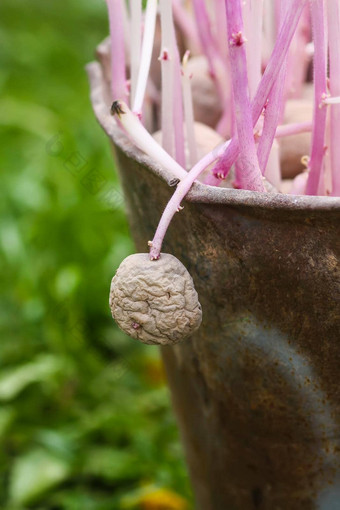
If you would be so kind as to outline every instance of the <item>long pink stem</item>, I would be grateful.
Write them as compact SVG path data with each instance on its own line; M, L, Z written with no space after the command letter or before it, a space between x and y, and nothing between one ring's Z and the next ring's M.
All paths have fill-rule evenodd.
M227 29L229 44L229 50L231 69L231 76L233 89L235 113L235 118L239 142L242 148L238 161L239 169L240 167L239 183L242 188L257 191L264 191L264 187L261 172L258 163L253 133L251 106L250 104L247 71L246 50L245 52L244 41L241 0L225 0L227 20Z
M186 51L182 63L182 80L183 100L184 112L186 131L186 137L188 149L188 165L191 169L197 161L197 146L195 132L194 117L192 96L191 85L191 77L187 71L187 64L189 57L189 51Z
M277 4L277 0L264 0L263 19L263 43L262 60L263 64L267 63L274 46L278 31L278 25L276 21L276 12L279 10Z
M265 109L265 113L263 130L258 147L258 151L257 151L260 168L263 176L265 173L271 149L281 115L282 107L282 103L286 72L286 67L285 63L280 71L279 76L270 93L268 99L268 103Z
M135 0L130 3L130 16L131 20L130 25L130 73L131 79L130 106L132 107L135 98L140 58L141 49L142 31L142 4L141 0Z
M173 34L171 25L172 21L172 8L171 3L167 0L160 0L160 11L162 42L162 47L161 54L159 58L161 62L162 92L161 117L162 133L162 147L173 157L174 155L174 143L173 120L174 88L174 45Z
M143 36L139 69L136 88L135 97L132 106L133 112L140 116L141 116L146 87L149 74L155 30L157 11L157 0L148 0L147 3L145 13L145 23Z
M311 132L313 127L312 121L307 121L305 122L298 123L294 123L283 125L279 125L276 130L275 137L277 138L281 138L287 136L289 136L306 132Z
M307 45L310 40L310 18L308 6L306 6L299 21L296 32L292 41L292 44L289 52L287 66L287 74L286 91L285 95L289 98L301 98L304 84L306 80L310 58L307 49Z
M267 66L263 75L259 86L253 101L252 102L252 115L253 125L254 127L262 111L272 87L279 74L290 45L293 36L302 11L307 0L292 0L292 3L286 15L276 43ZM235 136L228 148L221 158L217 163L213 169L214 176L223 179L226 177L232 165L238 156L239 148L238 138Z
M329 108L327 112L326 127L325 144L327 148L325 151L324 162L320 179L318 191L318 195L331 195L332 185L332 176L331 163L330 152L329 150L331 137L330 120L330 114L331 112Z
M329 80L330 92L332 96L340 96L340 31L340 5L339 0L328 0L328 19L329 41L329 55L330 71ZM332 175L332 194L336 196L340 196L340 173L339 169L340 155L340 145L339 141L340 125L340 105L332 105L330 115L331 135L330 152Z
M224 60L228 61L228 54L227 31L224 0L214 0L215 21L215 25L216 29L215 32L215 39L221 55Z
M229 138L232 133L232 118L233 114L232 107L232 94L230 78L230 66L228 46L227 35L227 29L225 9L225 5L224 0L214 0L214 40L220 56L220 60L223 71L223 75L224 79L222 87L224 92L223 97L223 113L215 129L223 138Z
M182 90L182 75L180 57L176 39L174 25L172 25L173 38L174 44L174 57L175 61L174 70L174 102L173 106L174 112L173 122L175 146L175 156L176 160L182 167L186 167L184 136L184 110Z
M208 61L209 69L210 74L215 83L220 100L225 101L226 96L225 77L221 70L224 70L224 63L219 52L211 31L210 20L205 4L204 0L193 0L193 4L196 21L203 51Z
M307 0L292 0L291 6L286 15L280 31L273 51L258 88L252 106L253 110L253 121L255 125L261 113L266 100L283 64L289 48L292 38L294 34L300 17Z
M314 49L314 101L313 126L311 156L308 166L310 170L306 188L306 194L311 195L317 195L322 168L325 149L324 148L327 108L322 105L322 100L327 91L327 56L325 30L325 23L324 0L314 0L311 4L311 10L313 31Z
M330 105L339 104L340 102L340 96L330 97L332 96L328 96L323 99L322 103L326 105Z
M161 65L162 75L162 141L164 149L172 156L175 154L177 162L183 167L185 167L185 153L183 123L183 108L181 78L181 71L180 60L173 20L172 5L168 0L160 0L162 39Z
M245 29L245 33L249 44L246 45L248 78L250 94L251 100L255 94L261 79L262 32L263 18L263 0L248 0L243 3L243 13Z
M210 20L205 5L204 0L193 0L193 6L200 39L202 48L208 60L211 75L216 78L216 70L215 66L216 52L215 42L212 35L211 31Z
M111 85L112 99L114 100L118 99L127 100L126 74L125 61L124 30L124 15L123 0L106 0L108 9L110 30L111 50Z
M193 52L198 54L201 50L201 46L196 26L191 17L189 13L182 4L181 0L172 0L172 4L175 21L178 26L186 37L188 41Z
M163 213L157 228L153 239L150 244L150 260L156 260L159 258L162 245L166 232L173 217L180 209L181 202L184 198L197 178L211 163L216 157L213 150L200 160L179 183L174 193L168 203ZM229 142L225 142L224 147L228 145Z
M267 174L266 171L278 125L283 112L284 106L283 100L287 71L287 64L288 54L285 58L277 80L275 82L269 94L267 104L264 111L264 120L263 129L258 148L258 158L262 174L268 176L273 169L269 168ZM277 21L282 23L282 19L287 10L287 4L280 4L280 13L276 12L276 17ZM277 175L277 158L274 158L274 175Z

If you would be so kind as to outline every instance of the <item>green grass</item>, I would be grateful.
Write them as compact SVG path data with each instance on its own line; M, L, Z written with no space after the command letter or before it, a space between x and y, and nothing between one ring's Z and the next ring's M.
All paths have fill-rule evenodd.
M134 250L128 231L119 185L114 171L109 145L91 110L85 64L93 59L94 47L108 34L105 0L70 0L66 2L35 0L2 0L0 4L0 150L1 172L0 203L0 273L1 277L0 346L0 508L4 510L42 509L91 510L137 508L141 488L147 486L169 489L191 501L190 491L174 419L169 408L169 396L163 377L157 349L140 345L124 336L113 323L108 308L108 293L111 277L122 259Z

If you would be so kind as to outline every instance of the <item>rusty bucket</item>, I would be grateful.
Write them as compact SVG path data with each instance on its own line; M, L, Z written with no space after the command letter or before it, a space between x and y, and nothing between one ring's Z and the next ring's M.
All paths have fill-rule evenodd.
M203 322L197 333L183 344L161 348L196 499L196 508L203 510L336 510L340 507L340 198L294 196L215 188L195 182L184 203L184 210L175 216L167 234L163 250L176 256L188 269L194 281L203 310ZM109 113L107 86L102 68L97 62L88 66L91 85L91 98L97 119L111 140L125 196L130 225L137 251L146 252L162 212L174 189L169 185L174 176L156 164L133 146L115 126Z

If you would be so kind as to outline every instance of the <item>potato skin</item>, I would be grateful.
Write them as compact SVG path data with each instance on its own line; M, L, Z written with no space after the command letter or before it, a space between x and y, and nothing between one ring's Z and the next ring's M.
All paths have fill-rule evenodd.
M112 280L110 292L110 306L112 314L118 325L126 334L147 344L172 345L185 339L198 329L202 320L202 311L192 278L182 263L175 257L169 254L162 253L159 260L151 261L147 253L137 253L129 256L122 262Z

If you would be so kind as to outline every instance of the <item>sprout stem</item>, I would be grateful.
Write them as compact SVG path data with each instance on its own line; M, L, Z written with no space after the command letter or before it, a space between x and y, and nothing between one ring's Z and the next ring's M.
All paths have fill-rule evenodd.
M277 175L277 161L279 158L274 158L272 153L278 154L278 145L275 150L273 144L279 122L283 111L283 98L287 72L287 66L288 54L285 58L277 79L274 84L268 96L268 101L264 110L264 118L263 129L258 148L258 158L262 174L268 177L272 170L268 165L269 159L270 157L271 163L274 159L274 175ZM287 8L287 4L280 4L280 13L277 12L276 18L278 22L282 20ZM278 188L279 183L277 178L273 179L269 181Z
M195 54L200 52L201 46L196 27L191 18L187 10L183 6L181 0L172 0L173 12L176 23L179 27L183 34L185 35L188 42L190 41L190 45Z
M224 0L214 0L214 37L216 46L219 54L218 67L222 68L223 83L222 81L223 93L219 94L223 102L223 112L216 127L217 133L226 138L231 136L233 125L232 89L230 79L230 67L228 46L226 16Z
M264 0L264 6L263 10L264 14L263 25L263 36L264 40L263 49L263 59L266 64L272 51L274 47L278 29L279 25L278 20L279 17L278 14L280 10L277 1L269 0Z
M131 0L130 3L130 16L131 20L130 29L130 51L131 81L130 104L133 105L135 99L139 66L141 53L142 25L142 4L141 0ZM117 95L113 97L121 97Z
M153 239L150 244L150 260L156 260L159 258L165 234L175 213L180 211L180 205L182 201L199 175L216 159L216 154L212 151L200 160L186 175L177 186L176 190L169 201L162 215ZM227 142L222 146L226 147L229 142Z
M323 99L322 98L322 103L326 105L333 105L340 104L340 96L335 96L337 97L327 97Z
M189 157L188 159L190 168L196 164L197 160L197 148L194 125L194 118L192 97L191 84L191 76L188 75L187 68L187 64L189 57L189 52L187 51L183 57L182 66L182 81L183 97L185 120L186 132L186 136L188 148Z
M184 117L183 106L182 83L182 76L181 65L178 47L177 46L175 31L173 23L172 22L172 27L174 46L174 56L175 60L174 77L174 103L172 106L174 110L174 126L175 148L176 161L184 168L186 165L185 150L184 135Z
M330 195L332 188L332 174L330 152L328 149L330 146L331 135L330 122L330 116L331 110L328 109L327 113L326 126L325 144L326 148L325 147L324 163L322 169L320 178L318 191L318 195Z
M331 96L335 97L340 96L340 4L338 0L328 0L327 4L328 8L329 53L329 85ZM339 169L340 155L340 144L338 139L340 131L340 105L336 104L331 107L330 116L331 135L330 144L330 154L332 174L332 195L340 196L340 173Z
M111 86L112 98L120 97L126 100L127 96L126 78L125 59L124 32L124 17L123 0L106 0L108 9L110 30L111 50Z
M175 156L178 163L185 168L185 155L183 125L183 109L182 96L181 73L180 62L173 20L172 5L168 0L160 0L161 23L162 35L162 49L160 58L161 62L162 78L162 143L164 148L170 155Z
M310 16L307 4L302 13L294 36L292 42L288 56L287 65L287 70L286 95L290 98L301 98L304 82L305 84L310 57L307 45L308 45L310 38ZM315 2L314 1L309 3L311 4Z
M259 163L261 170L263 176L265 174L269 157L281 115L282 109L282 103L284 88L286 73L286 62L281 69L277 80L273 86L270 92L265 110L264 122L263 129L257 151Z
M227 31L226 20L224 0L214 0L215 21L215 25L216 29L215 38L219 51L223 59L227 61L229 56L228 57L228 52Z
M242 147L238 160L238 165L240 172L238 179L239 183L242 188L258 191L264 191L264 187L261 172L259 167L253 133L252 116L248 88L247 67L246 54L244 43L241 0L225 0L227 20L227 29L229 44L229 52L231 68L231 77L232 81L235 112L235 119L239 142Z
M262 78L254 98L252 110L253 112L253 121L255 125L261 113L266 100L283 64L289 48L292 38L294 34L300 17L307 0L292 0L290 8L287 12L281 28L275 45L269 61Z
M281 138L287 136L289 136L306 132L311 132L312 130L313 125L312 121L308 121L299 123L294 123L283 125L279 125L276 130L275 137L276 138Z
M306 189L306 194L311 195L317 195L322 168L324 155L324 145L326 124L327 108L322 108L322 100L327 92L327 46L325 34L325 23L324 0L314 0L311 4L311 10L313 30L314 48L314 97L313 126L311 155L308 166L309 168L309 174Z
M261 79L262 35L263 13L263 0L247 0L243 5L243 12L245 29L245 33L249 43L246 45L247 63L250 97L253 98Z
M162 47L161 54L159 58L161 62L162 90L161 116L162 134L162 147L173 157L174 155L174 142L173 123L174 117L173 113L174 95L174 44L171 24L172 20L172 8L170 0L160 0L161 27L162 39Z
M157 9L157 0L148 0L146 9L144 31L138 77L135 96L132 109L135 114L141 116L142 112L142 108L150 66L152 54L152 50L154 38ZM113 97L122 97L117 95Z
M215 62L216 56L217 50L216 52L215 42L212 35L211 30L210 20L205 5L204 0L193 0L193 6L200 39L202 48L208 60L210 71L211 76L215 79L217 75L216 72L216 66Z
M280 72L286 56L300 16L307 0L292 0L291 5L285 17L274 48L252 103L252 118L253 125L254 127L261 113L266 102L271 89ZM235 161L239 152L239 145L237 136L234 136L228 148L213 169L213 174L220 179L224 179L227 175L232 165Z
M225 64L221 58L211 31L211 23L206 8L204 0L193 0L193 4L196 21L203 51L208 61L209 69L210 74L215 83L220 100L225 102L226 96L226 92L224 73Z
M136 145L140 149L175 175L176 178L181 179L187 176L187 172L159 145L144 127L137 116L133 114L124 101L115 101L111 108L111 113L118 116L121 125L125 130Z

